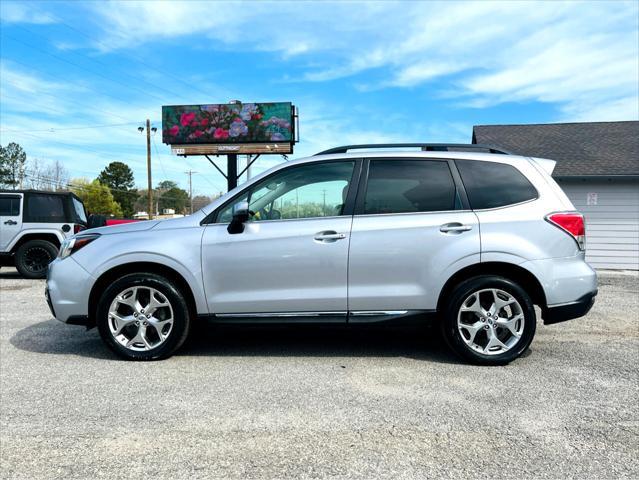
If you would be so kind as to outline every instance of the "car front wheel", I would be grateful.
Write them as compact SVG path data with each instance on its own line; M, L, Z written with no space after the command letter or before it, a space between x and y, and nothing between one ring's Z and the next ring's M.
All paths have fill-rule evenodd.
M190 320L188 306L182 293L174 283L160 275L141 273L127 275L112 283L104 292L99 302L97 310L97 326L103 341L116 353L124 358L134 360L155 360L169 357L182 346L188 335L190 327Z
M445 338L450 347L459 355L474 363L489 365L504 365L517 358L527 350L534 336L536 328L536 315L531 298L519 285L508 279L497 276L479 276L461 283L453 290L446 308L442 325Z

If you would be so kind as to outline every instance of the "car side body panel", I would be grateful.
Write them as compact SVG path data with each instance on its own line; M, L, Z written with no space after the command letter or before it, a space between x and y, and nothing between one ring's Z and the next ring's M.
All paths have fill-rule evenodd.
M26 237L41 235L53 235L57 238L59 243L62 243L66 237L67 238L73 235L73 231L72 226L68 232L64 232L59 228L51 228L51 224L41 223L43 224L33 223L23 223L21 231L14 237L6 248L6 251L11 251L20 241L22 239Z
M73 254L72 258L90 274L91 280L83 287L87 300L93 284L102 275L115 267L138 262L156 263L173 269L183 277L191 288L198 314L208 313L204 291L202 287L202 274L200 257L201 239L205 227L198 225L180 228L166 228L161 231L155 231L154 229L136 230L136 224L126 224L112 227L105 227L105 229L131 227L131 232L125 233L105 234L84 248ZM108 244L108 248L102 247Z
M471 211L452 211L446 212L369 215L354 216L349 259L349 310L434 310L437 306L440 291L448 278L461 269L480 261L480 235L476 216ZM459 233L443 233L439 228L450 223L470 226L470 230Z

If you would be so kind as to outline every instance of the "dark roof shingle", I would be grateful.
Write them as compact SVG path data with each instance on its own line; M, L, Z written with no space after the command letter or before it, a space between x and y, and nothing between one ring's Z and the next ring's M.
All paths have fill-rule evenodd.
M493 145L520 155L545 158L556 160L557 164L552 176L619 175L639 175L639 121L623 121L621 122L600 122L516 125L482 125L473 127L473 143Z

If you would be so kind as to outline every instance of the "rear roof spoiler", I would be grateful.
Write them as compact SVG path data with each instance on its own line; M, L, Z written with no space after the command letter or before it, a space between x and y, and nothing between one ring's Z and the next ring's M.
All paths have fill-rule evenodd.
M531 157L532 160L547 173L551 176L556 165L556 161L548 159Z

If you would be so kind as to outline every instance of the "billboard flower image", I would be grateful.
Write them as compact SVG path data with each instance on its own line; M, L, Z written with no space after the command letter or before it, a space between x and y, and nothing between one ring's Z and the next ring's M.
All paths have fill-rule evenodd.
M167 144L248 143L293 142L292 109L291 102L274 103L216 104L208 105L162 106L163 142Z

